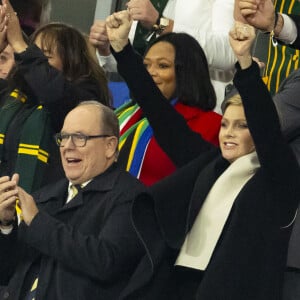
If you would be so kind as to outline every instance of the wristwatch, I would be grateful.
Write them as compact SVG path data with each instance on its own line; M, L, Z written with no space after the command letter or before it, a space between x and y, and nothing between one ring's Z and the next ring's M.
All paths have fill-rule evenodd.
M160 35L165 29L165 28L169 26L169 22L170 23L168 18L161 17L159 18L157 23L153 25L152 30L158 35Z

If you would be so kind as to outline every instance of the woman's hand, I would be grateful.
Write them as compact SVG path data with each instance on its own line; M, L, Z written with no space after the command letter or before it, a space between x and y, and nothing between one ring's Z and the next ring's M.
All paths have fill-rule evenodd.
M2 5L0 5L0 52L1 52L6 48L8 43L7 40L7 33L6 35L7 30L7 26L8 20L6 16L6 7Z
M111 55L110 54L110 45L106 29L106 22L102 20L96 20L92 26L90 30L89 39L90 43L95 47L96 47L100 55L105 56Z
M15 207L18 194L17 183L18 185L18 181L19 177L15 173L11 179L7 176L0 177L0 220L1 224L6 225L6 223L10 223L15 217Z
M255 30L253 26L236 21L233 28L229 33L229 38L231 46L239 62L242 69L245 69L249 67L252 63L252 61L251 48L256 36L255 34Z
M20 24L16 13L10 3L9 0L2 0L2 2L6 9L7 27L7 40L8 42L12 47L16 53L20 53L26 50L27 46L28 46L26 42L24 41Z
M106 27L109 40L112 47L116 52L120 52L128 43L128 37L132 22L131 16L127 10L122 10L124 11L117 12L113 14L106 19Z

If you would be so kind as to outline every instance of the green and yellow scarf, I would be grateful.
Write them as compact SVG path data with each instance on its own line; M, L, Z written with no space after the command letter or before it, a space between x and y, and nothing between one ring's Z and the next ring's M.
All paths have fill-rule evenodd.
M50 150L54 143L52 137L53 135L51 121L48 113L43 108L41 105L36 105L30 104L26 96L22 94L17 90L14 90L9 96L0 111L0 159L2 162L5 157L6 145L6 137L10 124L18 117L25 105L28 105L28 109L26 109L26 116L21 116L25 118L18 129L20 134L15 134L20 137L17 142L18 146L15 166L15 170L11 170L12 173L18 173L20 177L19 185L29 193L39 188L45 175L45 170L49 162ZM5 175L13 175L11 174L2 174ZM4 172L2 168L2 173Z

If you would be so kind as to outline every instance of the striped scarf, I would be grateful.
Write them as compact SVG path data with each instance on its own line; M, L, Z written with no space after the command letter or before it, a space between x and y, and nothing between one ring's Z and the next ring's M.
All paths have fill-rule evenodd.
M120 126L120 137L119 150L121 151L129 135L133 134L133 139L128 156L128 162L127 160L126 170L130 172L135 177L139 178L140 173L143 163L145 151L153 135L153 131L149 124L148 120L145 118L140 118L142 114L141 109L136 103L135 105L125 108L123 112L119 114L118 118ZM138 121L133 123L133 119L139 119Z
M49 159L49 155L50 149L54 143L52 137L52 127L49 115L45 111L42 106L30 104L26 96L22 94L16 89L7 98L5 104L0 110L0 159L5 166L5 160L7 153L6 136L10 129L11 124L19 118L23 119L20 125L16 126L14 130L16 135L10 134L8 139L17 138L16 158L14 170L6 170L4 166L0 165L2 175L12 175L12 173L20 173L20 178L19 185L29 193L39 188L42 182Z
M129 139L129 137L132 137L132 141L129 149L129 153L125 156L128 157L126 168L131 174L137 178L139 178L147 148L153 136L153 131L147 119L143 117L141 108L136 104L131 103L133 102L128 102L116 110L115 111L116 115L118 116L120 128L120 133L119 152L123 149L125 144ZM177 100L176 99L169 102L174 106Z
M288 46L279 44L274 48L270 37L269 41L268 52L268 58L265 69L264 74L264 80L268 88L272 95L278 91L280 85L285 78L293 71L299 69L300 57L300 50L292 48ZM296 15L300 13L300 2L293 0L275 0L274 4L275 6L275 10L281 13L295 14Z

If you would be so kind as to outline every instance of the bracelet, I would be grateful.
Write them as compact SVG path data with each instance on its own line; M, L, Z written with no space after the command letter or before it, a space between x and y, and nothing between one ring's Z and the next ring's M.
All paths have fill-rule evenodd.
M159 17L156 23L156 24L153 25L152 29L148 35L147 35L145 39L148 41L150 41L150 40L154 34L157 36L161 34L170 23L169 19L163 17Z
M169 24L169 19L161 17L159 20L159 24L154 24L152 28L153 31L158 35L160 35Z

